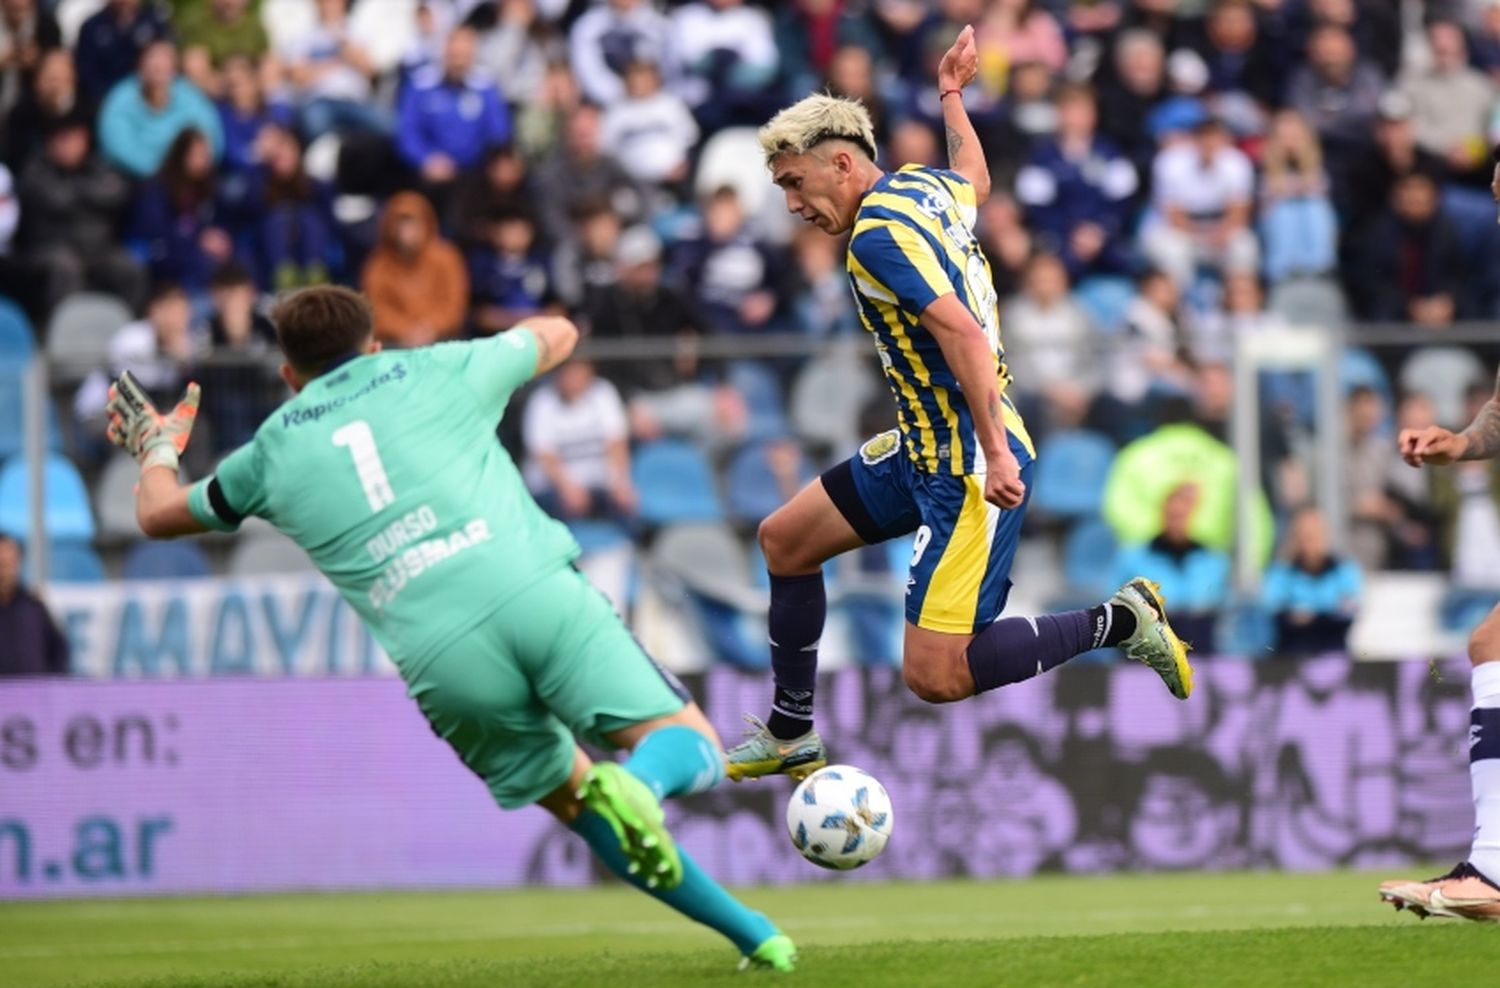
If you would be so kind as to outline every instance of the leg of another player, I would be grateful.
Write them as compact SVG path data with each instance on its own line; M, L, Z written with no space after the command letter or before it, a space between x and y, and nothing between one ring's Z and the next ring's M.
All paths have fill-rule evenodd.
M1471 635L1469 647L1472 670L1473 702L1469 739L1469 752L1476 824L1469 858L1444 875L1424 881L1398 879L1384 882L1380 887L1380 897L1400 909L1409 908L1420 916L1438 915L1481 920L1500 920L1500 607L1495 608Z
M821 567L831 558L865 544L827 494L821 479L816 479L761 523L758 536L770 577L770 605L768 621L775 691L772 712L766 724L775 739L790 740L808 734L813 728L813 703L818 649L826 617L826 597Z
M1075 656L1100 648L1122 646L1131 657L1152 667L1178 698L1185 698L1192 689L1191 671L1186 660L1186 648L1172 631L1155 588L1143 580L1133 580L1105 602L1089 609L1030 617L1003 618L973 635L942 633L907 623L903 659L903 673L906 684L918 697L933 703L951 702L1038 676Z
M767 917L744 906L703 871L690 856L678 850L662 822L661 808L650 790L651 781L637 782L635 754L622 768L607 762L594 766L582 750L577 750L568 782L537 802L580 836L612 873L691 919L713 929L731 941L749 964L791 971L795 963L795 947ZM637 755L665 732L691 734L707 745L712 729L705 735L689 724L696 720L708 727L697 707L690 707L697 717L670 718L642 736L636 749ZM654 842L658 857L676 862L669 881L656 880L654 869L642 866L643 857L637 851L645 842ZM709 744L715 767L720 759L716 743ZM674 744L689 740L677 735ZM721 766L712 771L722 775Z
M1469 654L1473 664L1472 683L1474 706L1471 712L1470 748L1471 774L1476 817L1476 828L1469 862L1490 881L1500 885L1500 608L1495 608L1475 631L1470 639ZM1500 917L1500 893L1496 893L1496 915Z

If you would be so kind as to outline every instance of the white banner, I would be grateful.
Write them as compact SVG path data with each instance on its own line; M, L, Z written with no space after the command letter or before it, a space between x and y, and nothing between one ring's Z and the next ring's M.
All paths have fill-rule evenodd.
M393 665L330 583L318 575L297 575L177 581L113 582L95 585L55 584L48 589L47 602L71 641L73 675L92 678L190 678L236 676L266 677L395 674Z

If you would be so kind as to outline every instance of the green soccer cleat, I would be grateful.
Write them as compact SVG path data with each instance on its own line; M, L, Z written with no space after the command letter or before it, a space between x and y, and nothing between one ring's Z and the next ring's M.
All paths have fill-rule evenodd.
M744 718L751 728L745 732L745 740L726 752L726 775L735 782L780 773L800 781L827 764L826 748L816 731L811 729L799 738L788 740L777 739L762 721L747 713Z
M1161 677L1173 695L1179 699L1187 699L1193 691L1193 672L1187 658L1189 646L1178 637L1168 622L1164 600L1156 583L1138 576L1122 587L1110 598L1109 604L1127 609L1136 619L1136 631L1119 646L1129 657L1150 667Z
M737 970L743 971L753 969L770 970L785 973L794 972L797 959L797 950L793 941L787 936L778 933L761 943L752 954L742 957Z
M577 795L585 807L603 817L612 828L629 863L629 873L638 877L649 887L670 890L680 885L683 879L683 867L675 841L665 826L663 808L648 787L618 764L601 761L588 772Z

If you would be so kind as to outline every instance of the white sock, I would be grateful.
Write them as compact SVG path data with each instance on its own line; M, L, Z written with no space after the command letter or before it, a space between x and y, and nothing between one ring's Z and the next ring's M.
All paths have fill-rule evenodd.
M1472 785L1474 797L1476 830L1469 861L1491 881L1500 882L1500 662L1486 662L1474 667L1472 678L1474 705L1471 715L1470 748Z

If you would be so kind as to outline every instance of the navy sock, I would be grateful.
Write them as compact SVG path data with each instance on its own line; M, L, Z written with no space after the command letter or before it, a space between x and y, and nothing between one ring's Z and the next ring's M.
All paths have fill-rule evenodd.
M701 734L689 727L675 724L659 728L648 735L637 746L622 766L647 785L659 799L707 791L724 778L723 754Z
M966 654L977 694L1026 680L1051 669L1079 654L1110 644L1116 644L1134 630L1133 621L1121 622L1120 615L1130 616L1122 609L1106 604L1097 608L1029 618L1009 618L998 621L981 631L970 643ZM1120 635L1120 625L1130 624L1130 631Z
M770 603L768 623L775 691L772 710L767 725L773 735L784 740L801 736L812 729L814 691L816 682L817 652L826 617L826 595L821 570L812 574L784 578L770 573Z
M607 821L595 813L585 811L571 824L571 828L585 840L598 858L617 876L686 916L720 933L733 942L742 954L749 954L778 931L767 917L750 909L738 901L702 870L687 853L679 848L684 874L683 882L675 889L668 891L646 887L642 881L628 872L628 862L620 848L618 839Z

